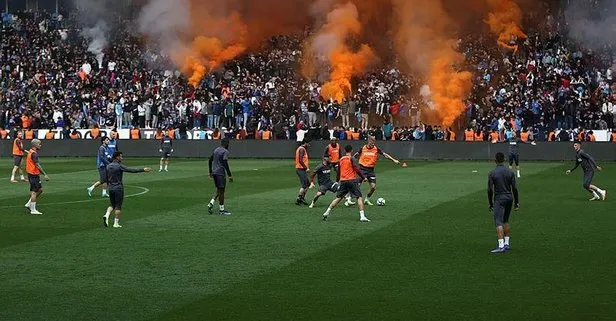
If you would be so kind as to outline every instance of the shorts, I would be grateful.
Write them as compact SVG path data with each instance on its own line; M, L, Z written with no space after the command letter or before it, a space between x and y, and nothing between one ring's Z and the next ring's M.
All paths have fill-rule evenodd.
M594 175L594 171L590 171L588 172L584 172L583 177L583 186L585 189L589 189L589 188L592 183L592 182Z
M511 166L515 163L516 166L519 166L519 154L510 153L508 156L509 161L509 165Z
M21 164L21 162L23 158L23 156L16 155L12 155L14 156L14 166L19 167Z
M337 193L337 198L342 198L350 194L350 196L354 198L358 198L362 197L362 193L361 192L359 183L355 181L341 181Z
M219 189L225 189L226 187L226 177L223 175L212 175L213 180L216 188Z
M171 151L169 150L163 150L161 153L161 157L164 158L170 158L171 156Z
M366 178L370 184L376 184L376 175L374 171L374 168L371 168L360 166L360 170L361 172Z
M107 172L105 167L100 167L98 168L99 176L99 182L102 184L107 183Z
M122 190L109 190L109 192L110 206L115 210L121 210L122 208L124 197L124 191Z
M504 198L502 199L495 199L493 207L493 214L496 227L503 226L503 225L509 222L509 219L513 205L513 198Z
M302 169L296 169L296 172L299 178L301 188L305 189L309 187L310 186L310 182L308 176L307 171Z
M319 188L319 192L324 195L329 191L333 193L336 193L338 190L340 185L336 182L331 182L329 183L324 185L320 185Z
M28 174L28 180L30 184L30 191L33 192L37 192L41 190L42 188L41 180L39 175L32 175Z

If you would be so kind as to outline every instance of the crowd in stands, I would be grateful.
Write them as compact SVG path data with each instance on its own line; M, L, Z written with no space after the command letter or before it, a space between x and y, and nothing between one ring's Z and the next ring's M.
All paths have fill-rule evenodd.
M306 33L271 38L259 52L246 54L228 63L220 70L208 76L194 89L160 51L147 45L125 27L127 22L118 17L102 61L88 51L88 40L81 37L74 12L65 15L34 11L3 14L0 33L0 139L5 132L21 128L34 130L45 129L63 132L65 139L84 128L147 129L173 129L175 138L185 138L190 130L209 130L204 138L227 136L243 139L296 139L299 130L314 138L328 139L332 135L342 139L364 139L369 135L388 140L504 140L510 131L527 133L530 140L562 140L580 135L586 140L592 140L591 130L616 128L616 85L613 81L613 48L607 45L601 50L585 49L568 38L562 14L552 14L546 9L544 23L528 30L528 39L511 39L518 51L497 49L492 35L460 37L459 47L467 58L467 68L475 74L473 93L466 102L467 110L452 128L422 124L421 109L425 103L419 94L421 85L392 66L381 66L354 82L354 94L346 102L324 101L319 94L319 82L301 77L302 43Z

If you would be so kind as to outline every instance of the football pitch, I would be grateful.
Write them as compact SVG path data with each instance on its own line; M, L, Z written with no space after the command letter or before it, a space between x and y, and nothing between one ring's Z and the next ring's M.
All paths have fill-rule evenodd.
M615 320L616 310L614 289L616 285L616 207L611 200L591 203L581 185L581 168L570 176L563 175L574 163L522 163L522 177L519 181L521 209L512 215L512 251L498 255L489 253L496 245L493 221L487 205L487 174L495 165L491 162L409 162L409 168L401 168L382 160L377 168L378 189L374 198L385 197L387 206L365 208L371 223L360 223L357 208L336 208L327 223L320 218L332 198L331 194L321 198L314 209L294 205L298 183L291 160L230 160L235 183L228 183L226 208L234 214L228 217L207 214L206 206L214 187L207 174L207 160L172 159L168 172L158 173L158 159L124 159L128 167L153 167L156 173L124 174L126 188L121 229L103 228L101 218L109 202L97 190L91 199L85 191L98 177L93 158L40 159L52 181L43 183L45 193L37 205L43 216L31 216L23 206L27 199L28 183L9 184L11 160L3 157L0 168L5 180L0 186L0 320L271 320ZM595 174L595 183L616 196L616 164L607 163L603 172ZM306 197L310 200L316 191L312 189Z

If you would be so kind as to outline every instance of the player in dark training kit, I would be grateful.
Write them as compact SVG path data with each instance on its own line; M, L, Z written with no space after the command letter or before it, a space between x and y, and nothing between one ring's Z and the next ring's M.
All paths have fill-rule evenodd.
M103 217L103 223L105 227L108 227L108 221L112 212L114 212L115 216L113 227L116 228L121 228L123 227L119 224L121 212L123 204L124 197L123 172L132 173L152 172L152 168L128 168L121 163L123 158L122 152L117 151L112 154L112 162L107 167L107 178L109 193L110 205L107 209L106 213Z
M571 170L567 170L566 174L568 175L576 169L581 165L583 170L583 187L591 193L592 197L589 201L601 200L605 200L607 197L607 191L600 188L592 184L592 180L594 175L594 170L596 169L600 171L603 169L595 163L594 158L581 149L582 145L578 140L574 144L574 148L576 152L576 164Z
M512 131L512 136L505 141L509 147L508 157L509 163L509 169L513 169L514 163L516 167L517 178L521 177L520 173L519 158L519 150L518 148L519 144L530 144L534 146L537 144L534 142L526 142L520 139L517 135L515 131ZM498 142L493 142L496 143Z
M232 215L229 211L225 210L225 205L224 207L225 200L226 178L225 174L228 175L229 181L233 182L232 174L231 173L228 162L229 146L229 139L224 137L221 141L221 146L216 148L213 152L209 160L209 176L213 179L216 190L212 199L208 204L208 210L209 214L213 214L213 208L217 199L219 203L219 214L225 216Z
M165 135L164 136L160 141L159 151L161 154L161 158L160 163L159 172L165 171L168 172L169 159L174 150L173 151L172 144L172 140L168 133L168 131L165 131Z
M516 177L512 170L508 169L504 166L504 154L500 152L496 154L495 160L497 165L495 169L490 172L488 179L488 195L490 210L493 214L495 223L498 242L498 247L490 252L495 253L502 253L510 249L510 229L509 220L512 208L515 204L516 211L519 207L519 195L516 183Z
M331 180L331 171L334 165L330 163L328 158L324 158L321 164L318 165L313 171L310 178L311 183L309 188L313 188L315 186L314 181L315 175L318 179L319 188L310 205L309 208L313 208L316 202L321 196L325 195L329 191L335 193L337 192L339 185L338 183Z

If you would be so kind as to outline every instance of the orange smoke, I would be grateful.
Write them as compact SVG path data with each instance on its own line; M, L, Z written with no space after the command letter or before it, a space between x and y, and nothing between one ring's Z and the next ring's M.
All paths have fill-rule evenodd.
M458 66L464 61L464 56L455 50L454 30L449 17L444 10L441 0L392 0L396 17L395 24L395 45L399 55L406 61L412 75L419 78L430 87L431 98L434 108L433 114L442 125L451 126L454 122L465 110L464 100L469 96L472 88L472 76L470 72L458 70Z
M499 46L517 51L518 47L519 46L510 44L511 37L515 37L521 39L527 38L527 36L522 30L521 26L523 17L520 7L512 0L486 0L489 6L491 11L488 15L486 22L490 27L491 31L498 36L497 42Z
M349 41L360 36L362 29L357 8L352 2L341 5L336 5L332 11L328 13L326 22L309 41L308 48L308 56L317 59L326 59L330 70L329 79L321 88L321 96L325 99L333 99L341 102L352 93L351 79L364 73L378 59L374 51L366 44L362 44L356 52L349 47ZM312 74L307 69L316 65L312 62L307 62L304 66L304 74Z

